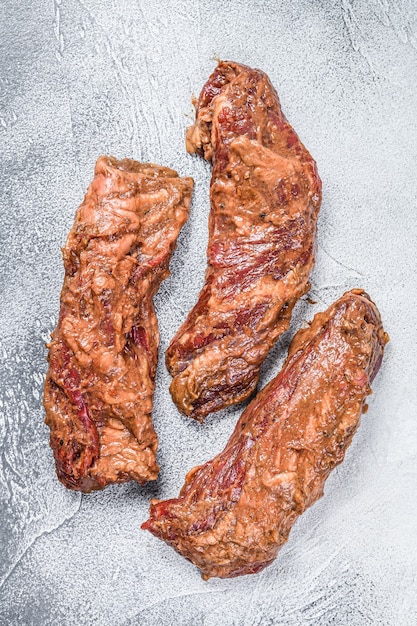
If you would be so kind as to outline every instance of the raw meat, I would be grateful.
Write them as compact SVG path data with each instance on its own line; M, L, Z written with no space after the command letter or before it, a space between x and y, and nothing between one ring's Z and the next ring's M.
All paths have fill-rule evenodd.
M258 572L274 560L280 547L285 543L296 519L323 494L324 483L333 468L341 462L358 426L361 413L366 410L365 399L371 392L370 386L381 364L385 343L389 340L383 329L377 308L362 290L354 290L345 294L324 313L317 314L309 327L298 332L292 341L287 359L280 373L258 395L245 410L224 450L211 461L190 471L178 498L165 501L151 500L150 519L141 526L164 540L200 568L205 579L215 576L223 578Z
M259 368L279 336L288 328L293 307L297 301L309 288L309 276L314 262L316 225L321 199L321 184L314 161L282 114L278 97L265 72L230 62L221 62L202 90L196 109L196 122L187 132L187 150L200 154L213 163L210 197L211 209L209 224L208 267L204 286L194 307L170 344L166 356L167 367L172 375L171 394L180 412L201 421L207 414L243 400L254 392L259 378Z
M88 492L114 482L123 482L133 479L141 483L156 479L159 469L156 462L157 438L151 419L152 403L159 337L157 321L152 300L162 280L169 275L168 265L180 230L188 217L193 181L189 178L179 178L175 171L152 164L141 164L129 159L119 161L110 157L100 157L95 168L95 176L79 209L63 251L65 274L59 320L49 345L49 367L45 384L44 399L46 422L51 430L50 442L54 453L58 478L67 488Z

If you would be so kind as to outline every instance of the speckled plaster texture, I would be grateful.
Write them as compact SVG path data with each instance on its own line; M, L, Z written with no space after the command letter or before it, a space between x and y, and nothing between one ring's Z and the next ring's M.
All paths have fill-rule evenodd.
M0 445L0 625L93 625L316 626L413 625L417 623L416 373L417 141L417 6L413 0L280 0L189 1L179 0L2 0L0 7L0 286L1 358ZM323 309L350 287L365 287L377 303L391 338L367 413L344 462L326 483L325 496L296 523L288 542L273 565L257 576L203 582L195 568L138 526L147 516L149 498L176 496L187 471L223 448L242 407L214 415L202 426L179 415L168 394L169 377L163 362L164 349L195 300L204 277L210 166L184 152L184 133L192 114L191 100L213 69L215 55L265 69L278 90L285 113L317 161L323 184L323 204L319 224L317 263L312 278L313 306L304 299L296 307L291 328L273 349L262 370L262 385L278 372L292 334L317 311ZM60 250L92 174L96 157L103 153L163 163L196 180L192 211L171 264L172 274L155 298L162 339L153 417L160 441L160 477L156 484L114 486L91 496L68 492L56 480L41 401L46 352L44 345L56 322L63 271Z

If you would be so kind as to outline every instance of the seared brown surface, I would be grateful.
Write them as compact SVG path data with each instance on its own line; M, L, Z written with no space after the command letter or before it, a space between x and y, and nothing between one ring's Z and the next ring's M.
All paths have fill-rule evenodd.
M51 430L50 442L54 452L58 478L66 487L88 492L114 482L122 482L133 479L141 483L156 479L159 469L156 462L157 438L151 420L152 402L159 336L152 299L162 280L169 275L168 266L180 229L188 217L193 181L189 178L179 178L175 171L152 164L141 164L128 159L120 161L110 157L100 157L95 168L95 176L79 209L63 251L65 270L59 321L49 345L49 365L44 394L46 421Z
M182 413L201 420L209 413L244 400L256 389L261 364L272 346L289 325L292 310L296 302L309 288L308 281L314 261L316 223L321 200L321 184L314 161L282 114L278 97L265 73L235 63L221 62L202 90L196 110L196 122L187 132L187 148L189 152L197 152L213 163L210 197L211 209L209 224L208 266L205 282L197 303L171 342L166 355L167 366L173 377L171 392L175 402Z
M322 496L325 481L332 469L341 462L357 428L366 397L371 392L370 385L380 366L387 337L383 330L378 310L366 294L359 289L347 293L325 312L316 315L309 328L300 330L293 339L286 362L278 376L265 387L244 411L225 449L211 461L190 471L178 498L165 501L152 500L149 520L141 526L170 544L180 553L200 568L204 577L229 577L258 572L274 560L280 547L284 544L297 517L309 506Z

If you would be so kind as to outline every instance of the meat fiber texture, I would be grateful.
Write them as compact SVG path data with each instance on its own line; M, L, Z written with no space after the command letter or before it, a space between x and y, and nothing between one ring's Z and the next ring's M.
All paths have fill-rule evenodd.
M187 150L196 152L213 163L210 191L211 209L209 222L208 267L203 288L196 304L171 342L166 354L167 366L173 378L170 389L177 408L186 415L201 420L208 414L244 400L254 392L258 381L260 367L274 343L289 326L293 308L297 301L309 288L309 276L314 263L317 218L321 201L321 184L314 161L282 113L278 97L265 72L232 62L220 62L203 88L196 107L196 122L187 132Z
M79 209L63 250L65 277L62 291L59 321L49 345L49 367L45 384L44 399L46 422L51 430L50 442L54 453L58 479L69 488L88 492L114 482L133 480L143 483L157 478L159 469L156 461L157 439L151 416L159 338L158 325L152 300L162 280L169 275L168 265L180 230L188 216L193 183L191 178L181 178L171 169L150 164L141 164L129 159L119 161L110 157L102 157L97 160L94 179Z
M365 409L365 397L371 393L370 385L380 366L387 337L383 330L378 310L365 293L358 289L347 293L325 312L316 315L309 328L301 330L294 337L283 369L258 395L245 410L224 450L211 461L190 471L178 499L151 502L150 519L141 526L165 541L200 568L205 579L215 576L223 578L259 572L274 560L280 547L285 543L296 519L323 494L324 483L332 469L341 462L359 424L360 413Z
M416 479L417 333L417 221L414 217L417 192L417 88L417 13L415 0L316 2L309 0L238 0L203 2L192 0L80 0L2 0L0 26L2 52L0 108L0 573L0 624L10 626L72 626L80 624L115 626L321 626L416 626L417 516ZM293 311L291 327L275 344L261 368L260 389L280 371L289 341L304 323L352 288L361 286L375 299L390 338L366 413L342 464L329 475L324 497L301 516L274 564L255 576L203 581L197 568L138 526L148 515L150 497L165 499L178 495L187 471L221 452L244 408L237 404L206 418L204 425L179 415L169 393L170 376L164 365L165 349L196 301L205 278L211 164L183 150L186 129L193 121L192 94L197 95L216 66L215 55L264 69L279 94L283 111L318 164L323 190L310 298L302 297ZM154 298L161 339L152 417L158 436L159 479L142 486L133 481L89 494L68 490L57 480L41 398L47 368L45 345L57 323L64 272L60 253L101 153L164 164L195 180L190 217L182 229L170 264L171 274Z

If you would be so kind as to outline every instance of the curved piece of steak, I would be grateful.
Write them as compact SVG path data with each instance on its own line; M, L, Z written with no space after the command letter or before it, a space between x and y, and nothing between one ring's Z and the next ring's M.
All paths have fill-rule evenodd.
M196 109L196 122L187 132L187 150L203 156L213 164L210 194L211 208L209 223L208 267L204 286L194 307L172 341L166 353L167 366L172 376L171 395L182 414L201 420L209 413L244 400L256 389L261 364L280 335L288 328L293 307L297 301L309 288L309 277L314 261L316 225L321 199L321 184L314 161L282 113L277 93L264 72L231 62L220 62L201 92Z
M59 320L49 345L49 365L44 392L45 420L51 430L50 443L54 452L58 478L68 488L88 492L114 482L122 482L133 479L141 483L156 479L159 469L156 462L157 438L151 419L152 403L159 337L157 321L152 300L162 280L169 275L168 265L180 230L188 217L193 181L189 178L179 178L175 171L152 164L143 164L127 159L120 161L110 157L100 157L96 163L95 176L77 213L63 252L65 271Z
M317 314L309 327L298 332L292 341L287 359L280 373L258 395L245 410L223 452L207 463L190 471L178 498L165 501L151 500L150 519L141 526L173 546L176 550L200 568L205 579L215 576L224 578L259 572L273 561L299 515L323 495L324 483L332 469L341 462L357 428L366 397L371 392L370 385L380 366L387 337L383 330L377 307L362 290L354 290L345 294L324 313Z

